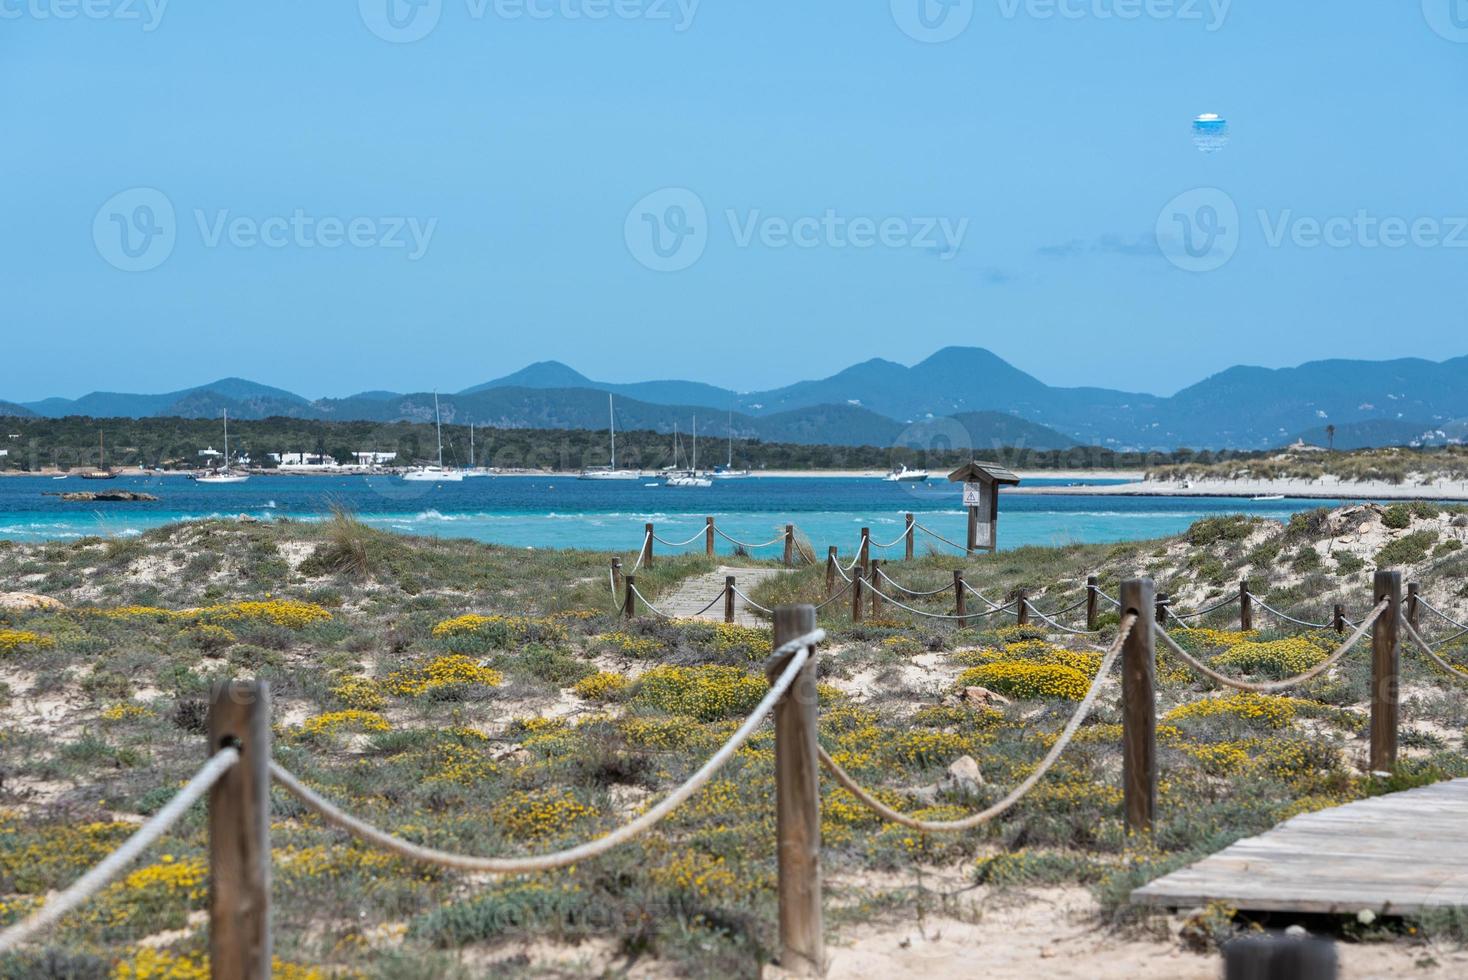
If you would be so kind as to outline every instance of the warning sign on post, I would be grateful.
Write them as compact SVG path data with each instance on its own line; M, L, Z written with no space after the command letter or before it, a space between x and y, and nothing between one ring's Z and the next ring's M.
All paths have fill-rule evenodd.
M968 482L964 484L963 495L963 505L976 507L983 505L983 496L984 484L977 482Z

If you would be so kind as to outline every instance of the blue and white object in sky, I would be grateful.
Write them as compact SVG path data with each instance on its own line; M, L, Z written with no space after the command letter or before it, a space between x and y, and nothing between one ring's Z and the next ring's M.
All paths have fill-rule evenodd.
M1194 144L1202 152L1211 154L1221 150L1229 143L1229 126L1227 120L1215 113L1204 113L1194 119L1192 127Z

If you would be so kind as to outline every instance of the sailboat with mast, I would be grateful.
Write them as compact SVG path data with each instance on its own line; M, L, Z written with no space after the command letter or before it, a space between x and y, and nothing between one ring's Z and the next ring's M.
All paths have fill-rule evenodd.
M694 415L692 429L692 446L691 469L687 471L673 473L666 481L666 486L675 487L712 487L712 480L699 474L697 466L697 426L696 417ZM676 441L675 444L675 459L674 464L676 467Z
M463 477L470 478L487 477L491 475L488 469L477 467L475 460L475 428L472 421L469 426L470 442L469 451L470 455L468 468L463 471Z
M615 423L613 397L609 392L608 397L610 441L610 465L585 467L578 478L585 480L637 480L642 475L636 470L618 469L616 458Z
M738 470L733 469L733 456L734 434L732 422L732 409L729 414L728 456L726 464L716 466L713 476L716 479L731 479L748 477L750 473L748 469Z
M441 415L436 391L434 397L437 438L437 465L425 466L405 472L401 478L406 482L462 482L464 475L462 470L449 470L443 466L443 449Z
M110 480L117 478L117 473L106 465L105 456L105 445L103 433L99 430L99 469L90 471L85 471L79 474L82 479L93 480Z
M227 408L223 413L224 438L223 465L218 471L201 474L194 477L195 482L207 484L235 484L244 482L249 479L248 474L233 472L230 467L230 459L228 435L228 423Z

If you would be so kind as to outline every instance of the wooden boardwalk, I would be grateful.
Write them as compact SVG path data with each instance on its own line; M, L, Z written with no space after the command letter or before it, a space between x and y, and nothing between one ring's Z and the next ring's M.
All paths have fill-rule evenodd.
M721 622L724 618L724 602L722 598L704 613L698 612L724 589L726 577L735 576L738 590L747 594L760 582L785 573L783 569L732 567L724 566L709 574L693 577L684 581L675 592L654 601L658 608L672 617L683 619L693 618ZM766 625L767 620L761 617L736 595L735 600L735 623L752 626Z
M1294 817L1263 835L1241 840L1215 855L1152 882L1131 894L1134 902L1169 907L1196 907L1215 900L1242 910L1354 914L1366 908L1380 914L1412 914L1428 908L1468 906L1468 779L1457 779Z

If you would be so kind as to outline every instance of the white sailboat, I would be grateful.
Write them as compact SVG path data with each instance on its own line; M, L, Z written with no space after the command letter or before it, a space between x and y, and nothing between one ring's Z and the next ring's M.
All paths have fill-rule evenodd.
M923 469L908 469L905 464L901 465L882 478L887 482L926 482L929 478L929 472Z
M666 480L666 485L672 487L712 487L712 480L699 474L697 467L697 439L696 416L694 416L692 430L692 452L691 467L689 471L673 474Z
M472 478L487 477L491 475L487 468L480 468L476 466L475 459L475 438L474 423L470 422L470 458L468 468L463 471L464 478Z
M443 450L441 420L437 393L435 393L435 414L438 449L436 466L426 466L405 472L401 478L406 482L461 482L464 477L463 470L447 470L443 464Z
M230 468L230 458L228 438L228 423L227 408L223 412L224 432L223 466L217 471L201 474L194 477L195 482L206 484L235 484L244 482L250 478L247 474L232 472Z
M640 478L640 472L635 470L618 469L616 464L615 421L613 402L613 397L609 392L608 396L610 443L610 466L594 466L585 468L581 473L579 478L585 480L635 480Z
M732 409L729 416L728 458L725 465L716 466L713 476L716 479L729 479L744 478L750 476L750 471L746 469L742 470L734 470L733 465L732 454L733 450L734 436L732 425Z

